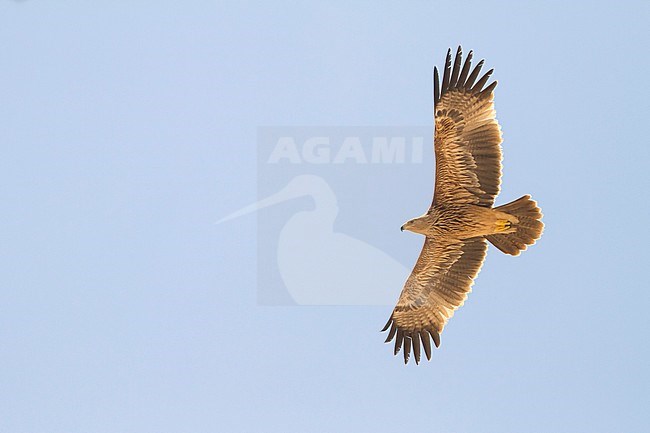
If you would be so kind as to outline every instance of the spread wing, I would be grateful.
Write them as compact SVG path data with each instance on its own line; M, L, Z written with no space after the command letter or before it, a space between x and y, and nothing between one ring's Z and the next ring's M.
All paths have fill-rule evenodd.
M491 207L499 190L501 175L501 134L493 104L493 91L496 86L496 80L483 89L493 71L489 71L476 81L484 61L480 61L470 74L472 54L470 50L461 70L462 50L459 46L452 69L451 60L451 49L447 53L441 89L437 69L434 69L434 102L435 124L434 146L436 163L436 172L434 196L434 204L452 203L473 204L487 207Z
M493 91L497 83L493 82L485 87L492 69L477 80L483 64L482 59L470 73L472 54L471 50L462 64L462 51L459 46L452 68L451 50L448 51L441 86L439 80L438 71L434 68L434 97L435 129L434 146L436 162L436 174L433 206L470 204L491 207L499 190L501 174L501 134L493 104ZM430 338L438 346L443 328L456 309L463 304L483 263L487 248L487 241L482 237L460 240L439 236L435 238L427 237L418 261L406 282L397 304L384 330L390 329L386 343L395 338L395 355L403 347L404 361L408 362L412 347L417 364L420 359L420 342L424 348L426 356L430 360L431 350Z
M446 323L452 316L455 310L463 304L480 269L486 255L487 243L483 236L463 240L427 237L418 260L406 283L390 319L382 331L390 329L386 342L390 342L396 336L394 353L397 354L403 346L404 363L408 362L412 346L416 362L420 362L420 341L429 360L431 356L431 348L430 337L438 348L440 342L440 335Z

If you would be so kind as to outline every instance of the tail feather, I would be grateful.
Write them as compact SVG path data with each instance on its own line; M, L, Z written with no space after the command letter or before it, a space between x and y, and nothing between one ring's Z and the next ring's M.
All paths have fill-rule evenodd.
M521 251L526 250L527 246L534 244L537 239L541 236L544 226L541 220L542 214L540 209L537 204L528 194L516 200L494 209L517 217L518 221L515 225L516 231L511 233L490 235L486 236L487 240L504 253L512 255L518 255Z

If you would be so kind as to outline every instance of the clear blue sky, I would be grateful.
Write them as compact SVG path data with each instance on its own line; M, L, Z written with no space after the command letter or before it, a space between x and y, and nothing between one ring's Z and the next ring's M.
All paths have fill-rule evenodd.
M0 431L13 433L236 432L643 432L650 423L650 380L648 254L649 188L648 91L649 2L356 2L339 6L301 3L11 1L0 2ZM432 125L431 69L458 42L495 68L497 114L504 131L504 183L500 203L531 192L544 209L546 230L540 242L517 259L492 249L467 304L453 317L431 362L404 367L378 333L390 314L389 306L263 306L258 304L258 219L270 214L249 215L218 226L214 221L258 199L257 131L259 126ZM398 175L390 192L366 187L388 212L378 214L365 238L410 268L422 242L416 235L396 230L407 219L421 214L431 197L431 164ZM340 202L339 229L359 226ZM308 201L293 201L284 213L310 207Z

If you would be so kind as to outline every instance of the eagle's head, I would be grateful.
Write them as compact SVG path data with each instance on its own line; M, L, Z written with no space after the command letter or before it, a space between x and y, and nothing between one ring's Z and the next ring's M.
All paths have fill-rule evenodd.
M412 232L421 234L426 235L430 230L431 224L426 215L408 221L401 227L401 231L407 230Z

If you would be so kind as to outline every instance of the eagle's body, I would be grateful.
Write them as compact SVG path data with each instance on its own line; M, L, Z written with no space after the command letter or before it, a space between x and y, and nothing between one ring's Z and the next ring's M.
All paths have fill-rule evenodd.
M472 51L461 68L462 53L459 47L452 70L450 50L447 55L442 84L440 88L437 69L434 70L434 90L436 179L433 202L426 214L408 222L401 228L426 235L422 251L412 273L406 282L397 304L384 330L390 329L387 342L395 338L395 355L403 346L404 360L408 362L412 346L417 363L420 359L420 341L429 360L431 350L430 337L438 347L440 336L447 321L464 302L485 258L488 240L506 254L516 255L540 237L543 227L540 210L528 195L505 205L493 208L494 200L499 191L501 175L501 134L494 109L493 94L496 81L484 88L493 70L490 70L477 81L483 60L470 72Z
M434 205L428 213L405 224L404 228L414 232L422 234L428 237L449 237L463 239L479 236L513 232L516 230L510 226L519 220L513 216L495 209L483 207L471 204L462 204L460 205Z

